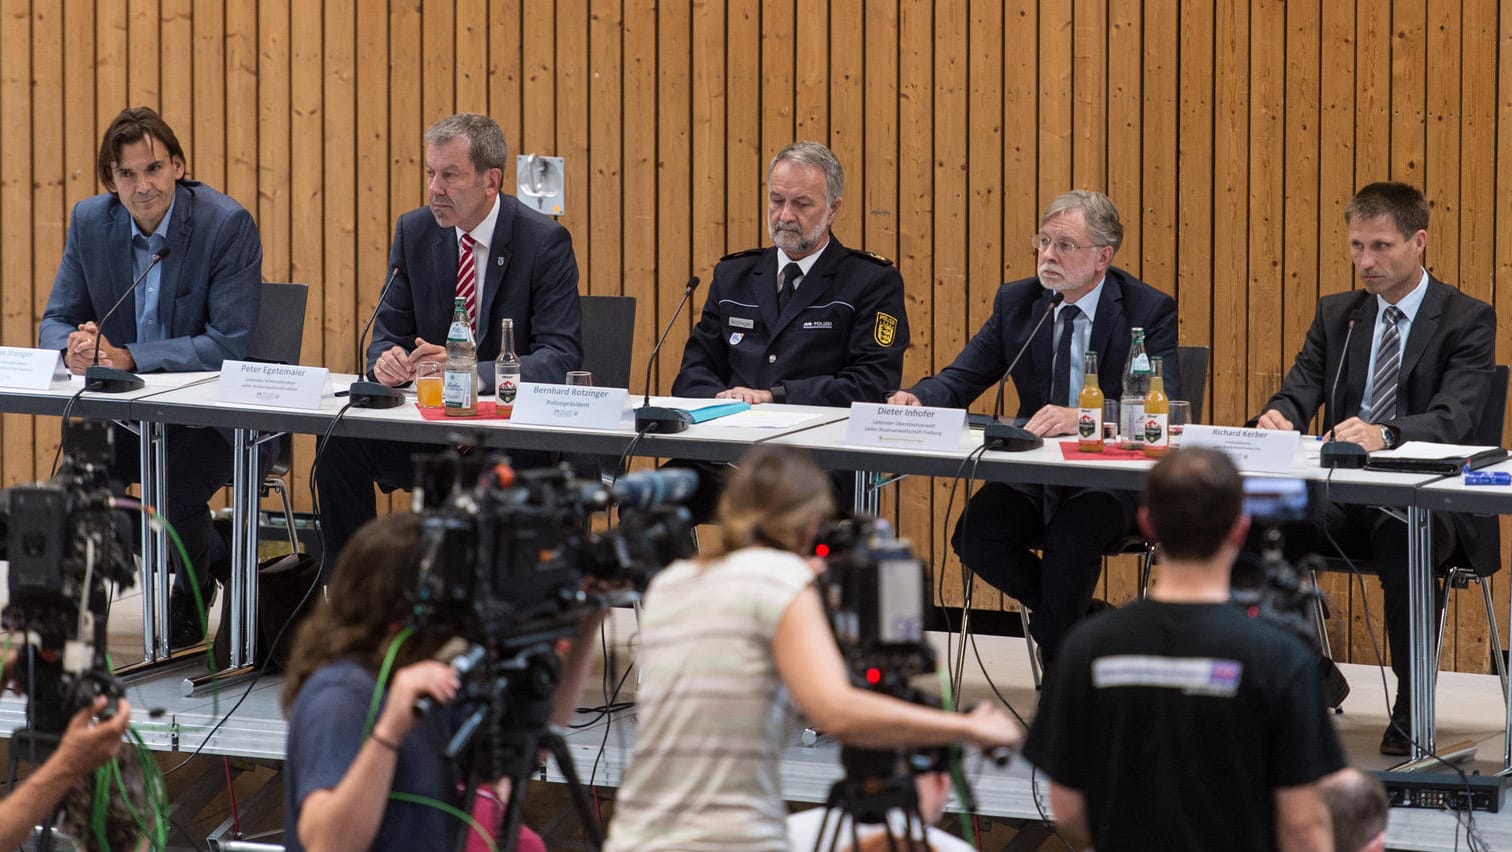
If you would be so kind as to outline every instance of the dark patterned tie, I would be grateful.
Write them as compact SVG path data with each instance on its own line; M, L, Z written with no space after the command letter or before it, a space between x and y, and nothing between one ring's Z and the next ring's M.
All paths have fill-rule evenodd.
M1070 377L1074 368L1071 362L1071 348L1074 332L1074 320L1083 313L1074 305L1066 305L1061 308L1060 323L1061 327L1053 367L1053 377L1049 404L1058 405L1075 406L1075 401L1070 399Z
M781 285L778 292L778 303L779 312L780 314L796 291L796 282L803 275L800 266L795 262L790 262L783 268Z
M1392 306L1386 309L1383 316L1386 324L1382 334L1373 373L1370 421L1379 424L1395 418L1397 410L1397 398L1400 361L1400 337L1398 324L1405 315L1399 308Z

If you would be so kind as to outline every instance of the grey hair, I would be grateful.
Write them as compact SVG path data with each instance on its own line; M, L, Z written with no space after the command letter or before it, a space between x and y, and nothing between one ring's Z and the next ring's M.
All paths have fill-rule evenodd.
M809 167L819 168L823 171L826 181L827 203L832 204L844 196L844 179L843 170L837 157L828 147L821 143L813 141L799 141L787 145L774 156L769 164L768 175L769 180L774 169L780 162L787 161Z
M1124 230L1116 207L1110 198L1099 192L1084 190L1073 190L1058 196L1049 203L1040 221L1041 226L1056 216L1075 210L1083 211L1091 238L1095 244L1111 246L1116 253L1122 242Z
M474 167L480 174L492 168L504 169L507 157L507 144L503 133L497 123L487 116L473 113L461 113L438 120L425 131L423 139L429 145L444 145L458 138L465 138L469 144L469 155Z

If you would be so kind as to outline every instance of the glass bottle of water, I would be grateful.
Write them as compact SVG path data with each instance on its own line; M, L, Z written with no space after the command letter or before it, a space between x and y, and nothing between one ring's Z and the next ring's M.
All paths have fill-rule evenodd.
M1144 399L1149 390L1152 369L1145 345L1145 330L1141 327L1133 327L1131 331L1131 345L1124 369L1120 405L1120 445L1123 449L1142 450L1145 419L1144 412Z
M505 317L501 322L501 343L500 354L495 364L496 411L501 416L508 417L512 412L512 407L516 397L521 379L521 363L515 348L514 320Z

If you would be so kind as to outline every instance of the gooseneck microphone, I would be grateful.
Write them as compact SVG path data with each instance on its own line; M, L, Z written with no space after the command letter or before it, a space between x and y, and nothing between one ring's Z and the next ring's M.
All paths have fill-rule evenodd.
M360 374L359 379L351 384L349 390L350 406L360 408L383 409L396 407L404 403L403 393L380 382L366 380L360 376L366 374L366 340L380 310L387 293L398 276L403 273L403 267L395 264L381 289L374 309L359 338L357 356Z
M1329 468L1359 469L1365 467L1367 455L1363 447L1354 443L1335 439L1331 427L1329 440L1320 448L1319 459L1320 467ZM1340 421L1337 396L1343 370L1349 354L1349 346L1353 331L1363 315L1364 308L1363 303L1353 310L1348 317L1348 326L1335 376L1331 387L1328 403L1328 412L1333 418L1333 426L1336 427Z
M98 321L90 365L84 370L85 390L109 393L120 393L142 388L145 383L137 374L126 370L98 365L98 358L105 323L161 261L170 255L171 247L165 246L151 256L145 268Z
M678 316L700 282L699 277L695 275L688 280L682 297L654 347L648 362L643 405L635 410L635 426L637 433L671 434L685 431L692 422L692 416L688 411L670 407L650 406L650 388L651 376L662 346Z
M1023 452L1043 446L1043 438L1026 429L998 419L1002 414L1004 388L1013 370L1026 352L1038 332L1054 312L1055 308L1065 299L1061 292L1053 292L1045 310L1009 364L998 384L994 419L985 426L983 444L987 449L1011 452Z

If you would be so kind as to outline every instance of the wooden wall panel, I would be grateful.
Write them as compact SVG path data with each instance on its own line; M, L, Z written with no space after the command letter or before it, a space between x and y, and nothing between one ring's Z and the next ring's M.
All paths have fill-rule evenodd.
M770 155L795 137L824 140L840 154L848 176L847 204L836 229L845 242L895 257L905 278L914 345L906 357L906 383L946 365L983 321L999 283L1033 273L1033 256L1021 247L1048 198L1075 186L1107 191L1122 208L1127 238L1117 262L1178 298L1182 342L1213 345L1209 420L1239 423L1272 393L1300 344L1319 295L1354 287L1342 210L1358 185L1390 177L1420 184L1433 204L1429 269L1500 308L1512 250L1496 221L1512 215L1512 21L1496 0L1393 0L1387 16L1376 2L1132 0L714 0L690 5L637 0L475 0L230 4L214 0L0 0L0 277L0 336L7 345L33 341L73 204L100 190L92 168L99 131L126 104L158 106L185 143L192 175L232 194L254 211L264 238L265 277L311 284L305 361L353 370L357 330L374 306L396 215L424 202L422 129L451 110L486 110L503 125L513 152L564 155L568 164L567 225L578 249L584 291L638 297L637 340L654 339L692 273L707 280L719 255L766 243L764 176ZM966 494L951 482L908 481L892 499L901 525L945 580L943 598L959 601L959 567L945 542ZM10 415L0 420L0 473L13 482L46 472L58 424ZM1381 626L1378 588L1332 576L1324 585L1345 616L1331 626L1341 656L1372 659L1365 622ZM1448 660L1460 669L1482 670L1489 650L1483 615L1471 599L1455 603ZM673 333L653 385L667 388L706 287ZM1133 593L1127 567L1112 566L1103 591L1118 600ZM1498 329L1500 359L1512 358L1512 329ZM300 508L309 509L304 469L295 473ZM300 440L296 468L309 464L314 440ZM987 592L977 606L1014 606ZM1496 597L1505 611L1508 585L1497 578Z

